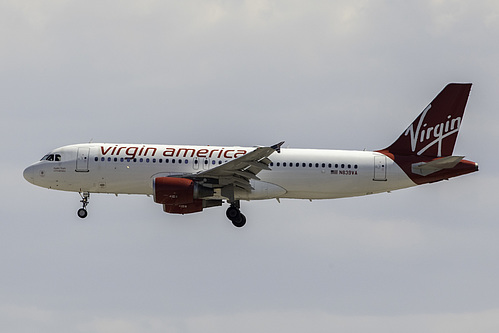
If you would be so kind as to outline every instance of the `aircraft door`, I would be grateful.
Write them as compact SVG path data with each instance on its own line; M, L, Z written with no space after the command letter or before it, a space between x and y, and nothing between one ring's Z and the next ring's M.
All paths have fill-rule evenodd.
M90 148L78 148L77 154L76 165L76 171L79 172L89 172L88 166L89 162L89 154Z
M373 180L376 181L385 181L387 180L386 175L386 156L382 155L383 156L374 156L374 176Z

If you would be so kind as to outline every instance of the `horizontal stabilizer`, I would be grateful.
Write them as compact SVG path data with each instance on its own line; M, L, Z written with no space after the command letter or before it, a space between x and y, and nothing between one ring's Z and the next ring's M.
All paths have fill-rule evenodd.
M422 176L426 176L435 172L445 169L450 169L455 167L465 156L449 156L441 158L428 162L424 162L416 163L412 164L412 172Z

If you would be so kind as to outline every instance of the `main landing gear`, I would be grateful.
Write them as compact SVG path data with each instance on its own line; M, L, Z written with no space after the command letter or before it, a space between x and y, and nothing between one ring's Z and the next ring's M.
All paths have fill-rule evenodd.
M80 202L83 204L83 207L78 210L77 213L78 217L83 218L85 218L88 214L86 207L89 203L90 192L80 192L80 195L82 199Z
M232 202L229 208L227 209L226 214L227 218L231 221L234 226L239 228L244 226L246 222L246 218L240 211L240 204L239 200L235 200L237 201Z

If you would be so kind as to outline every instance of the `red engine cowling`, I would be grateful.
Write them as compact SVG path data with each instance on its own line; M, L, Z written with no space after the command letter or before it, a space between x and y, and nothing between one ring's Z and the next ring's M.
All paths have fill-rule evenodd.
M194 199L194 181L189 179L181 178L159 177L154 180L154 202L162 204L171 205L188 204L193 203Z
M154 202L162 204L165 212L177 214L185 214L203 211L203 202L202 198L213 195L213 190L202 186L190 179L169 177L158 177L153 181L154 193Z

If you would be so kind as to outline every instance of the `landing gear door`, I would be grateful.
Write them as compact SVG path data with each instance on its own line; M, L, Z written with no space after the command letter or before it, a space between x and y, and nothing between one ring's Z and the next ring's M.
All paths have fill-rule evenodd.
M386 156L382 155L383 156L374 156L374 176L373 180L376 181L385 181L387 180L386 175Z
M89 164L89 154L90 148L78 148L77 154L76 165L76 171L79 172L89 172L88 166Z

